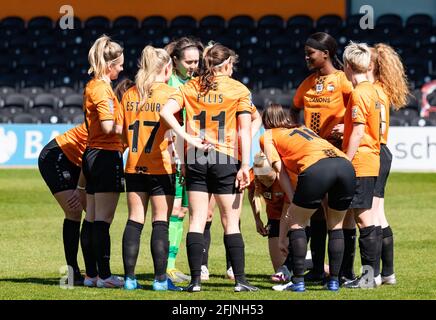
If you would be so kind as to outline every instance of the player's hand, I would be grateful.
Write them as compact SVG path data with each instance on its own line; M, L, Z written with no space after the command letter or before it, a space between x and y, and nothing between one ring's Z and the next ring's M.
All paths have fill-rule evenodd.
M268 235L268 231L265 227L261 219L259 218L255 220L256 224L256 229L259 234L263 236L267 236Z
M331 133L332 136L338 138L342 137L344 132L344 124L338 124L334 126Z
M81 194L83 190L75 189L70 198L67 200L67 204L70 209L73 210L83 209ZM86 199L86 195L85 193L85 197ZM85 202L86 204L86 200L85 198Z
M235 187L239 189L239 191L241 191L248 187L250 184L250 173L249 171L250 169L248 165L242 165L238 172L236 176L235 185Z
M283 256L287 256L288 254L288 242L285 236L279 236L279 249Z
M205 152L212 151L210 150L214 149L214 145L210 143L205 140L198 137L192 137L186 142L192 146L199 150L201 150Z

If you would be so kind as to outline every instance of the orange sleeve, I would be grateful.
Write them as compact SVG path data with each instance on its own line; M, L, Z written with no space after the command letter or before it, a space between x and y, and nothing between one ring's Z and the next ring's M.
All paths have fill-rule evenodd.
M118 125L124 126L125 111L125 107L128 100L127 97L127 91L123 96L121 102L120 108L118 108L118 113L117 111L115 123Z
M352 84L346 77L345 73L342 73L341 75L340 82L340 86L342 90L344 105L347 106L347 104L353 90L353 88Z
M259 141L262 152L263 151L271 165L278 161L281 161L280 155L278 153L273 143L272 134L271 136L271 131L266 131L264 135L261 136Z
M185 86L184 84L183 86L179 87L176 91L169 96L169 99L173 99L178 103L181 108L184 108L184 95L182 91L182 87L186 87Z
M98 113L98 117L100 121L109 120L114 120L115 116L114 111L118 102L115 100L110 91L106 86L97 87L92 91L91 96L92 103L96 106L96 109Z
M365 124L367 121L368 113L365 106L364 102L363 102L361 97L355 90L350 97L351 100L352 112L351 114L353 123L358 123Z
M256 110L256 109L252 103L251 94L249 90L245 87L241 87L240 97L238 101L237 114L246 113L253 114Z
M307 90L308 90L307 85L308 87L309 78L306 78L299 86L296 91L295 95L293 99L294 108L298 109L302 109L304 106L304 96Z

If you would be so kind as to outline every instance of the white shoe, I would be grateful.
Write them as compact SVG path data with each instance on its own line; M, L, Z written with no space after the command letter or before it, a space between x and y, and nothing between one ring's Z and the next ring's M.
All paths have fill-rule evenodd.
M376 287L380 287L382 284L382 278L380 274L374 278L374 280Z
M286 282L290 281L292 276L292 272L287 269L286 265L283 265L279 267L276 273L271 276L271 280L274 282Z
M124 287L124 280L122 277L114 276L116 275L112 275L108 278L103 280L104 279L99 278L97 282L97 287L100 288L120 288Z
M209 271L207 266L206 265L202 265L201 268L201 280L204 281L208 281L209 279Z
M283 291L287 290L287 288L293 285L293 282L291 281L286 284L280 285L276 285L271 288L275 291Z
M87 287L96 287L97 285L98 278L97 276L92 278L92 277L85 276L85 278L83 282L83 285Z
M232 279L230 280L234 280L235 279L232 267L229 267L226 272L227 278Z
M382 284L389 285L396 285L397 282L396 279L394 272L392 275L388 276L382 276L381 278Z

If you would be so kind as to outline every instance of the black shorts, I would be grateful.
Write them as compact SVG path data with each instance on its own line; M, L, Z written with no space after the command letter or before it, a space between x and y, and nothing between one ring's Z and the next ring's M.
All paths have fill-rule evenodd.
M340 211L348 209L349 206L355 192L355 187L356 183L355 172L351 162L344 158L338 157L321 159L309 167L298 176L298 181L293 200L294 204L301 207L311 209L318 209L321 205L323 199L328 193L328 204L330 208Z
M63 191L76 189L80 174L81 168L71 162L62 151L54 138L41 150L38 160L38 165L40 173L51 192L53 194Z
M175 196L175 174L163 175L136 174L125 173L126 187L126 192L146 192L149 196L164 195Z
M373 200L374 190L375 185L377 177L358 177L356 180L356 190L352 201L350 205L350 209L371 209Z
M390 172L392 161L392 154L388 148L386 144L381 144L380 153L380 168L379 175L377 178L375 185L374 192L374 196L380 198L384 198L385 189L388 177Z
M272 238L279 237L280 229L280 220L274 219L268 219L267 225L268 233L268 239Z
M239 161L227 155L215 151L211 151L207 155L192 161L188 160L186 168L186 185L187 191L198 191L213 194L231 194L240 193L239 189L235 188L235 183L237 172L239 171L240 165Z
M121 152L117 151L87 148L84 153L83 158L83 172L87 181L86 188L86 192L90 194L110 192L124 192L124 183L125 185L124 177L123 160Z

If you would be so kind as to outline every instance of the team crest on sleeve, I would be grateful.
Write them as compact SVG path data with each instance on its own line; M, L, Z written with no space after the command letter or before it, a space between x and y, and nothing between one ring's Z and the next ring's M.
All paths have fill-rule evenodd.
M358 112L358 108L357 106L353 106L352 109L352 118L355 119L357 118Z
M108 100L109 108L110 113L112 113L113 115L114 111L114 101L111 99Z

